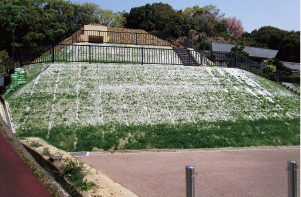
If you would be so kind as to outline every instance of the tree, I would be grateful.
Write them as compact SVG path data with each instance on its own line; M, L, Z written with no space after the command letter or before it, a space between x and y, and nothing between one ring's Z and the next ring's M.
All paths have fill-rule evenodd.
M300 31L295 32L293 31L292 31L288 33L286 37L282 39L281 43L281 47L277 55L278 58L284 61L299 62L300 62Z
M206 35L211 36L216 36L223 32L224 31L226 31L224 18L224 14L219 14L220 9L217 9L217 6L211 4L209 5L205 5L204 7L194 6L193 8L189 7L187 7L184 11L185 14L195 20L197 24L195 29L199 32L204 32Z
M29 47L37 47L37 46L49 44L53 39L52 34L53 36L53 31L49 26L50 21L46 14L44 13L42 8L33 9L27 8L26 7L23 11L23 15L20 21L18 28L19 29L23 31L22 41L22 45Z
M105 26L111 26L112 21L113 23L114 17L113 10L108 10L98 9L96 12L96 13L98 17L99 23Z
M195 47L199 50L208 50L209 48L209 47L206 42L206 37L203 35L198 35L198 39L195 44Z
M168 34L170 34L172 38L177 38L188 35L190 30L195 28L194 27L193 19L190 18L186 15L181 12L183 11L179 11L169 17L169 20L167 24L165 24L163 31L163 33Z
M276 57L282 61L295 61L300 62L300 31L297 32L293 31L289 32L275 27L269 26L265 26L258 29L260 30L255 30L252 32L254 40L259 43L267 45L268 48L271 49L279 50L279 51ZM292 58L294 57L295 59Z
M244 51L245 47L242 43L241 45L236 45L236 46L231 48L231 52L233 52L241 55L247 58L248 58L250 54Z
M125 23L126 19L124 16L124 12L125 14L126 12L125 10L121 12L119 11L113 14L115 15L113 17L114 19L110 25L112 27L116 27L123 28Z
M165 25L169 22L170 16L171 16L177 13L176 12L169 4L163 4L162 2L160 3L153 3L152 6L154 10L154 14L156 18L156 25L155 30L163 32L164 30Z
M99 18L97 14L98 10L100 9L98 5L93 3L84 3L81 5L77 4L73 4L73 5L75 8L75 16L72 23L75 25L73 31L75 31L90 23L99 23Z
M204 11L204 8L199 7L199 5L194 6L192 8L190 7L185 8L184 13L188 15L190 17L194 17L194 15L196 12L200 12Z
M237 21L236 17L229 17L227 20L226 27L227 25L228 32L232 35L236 36L236 38L240 37L243 33L244 32L243 30L242 23L240 19L238 20Z
M278 28L270 26L263 26L265 27L261 27L258 31L254 31L254 39L258 42L267 44L269 49L274 49L279 50L281 47L281 42L284 37L286 37L287 33L287 32Z
M149 4L148 3L144 6L131 8L130 13L125 13L124 15L126 19L125 26L126 28L137 29L143 29L147 31L149 31L154 30L156 26L156 22L155 11L153 7Z

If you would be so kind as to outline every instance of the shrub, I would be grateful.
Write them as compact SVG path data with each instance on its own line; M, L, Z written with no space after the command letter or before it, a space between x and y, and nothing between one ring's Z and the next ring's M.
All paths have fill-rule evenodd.
M268 64L270 65L265 65L263 68L264 71L268 69L270 70L268 71L275 73L276 71L276 66L272 65Z
M32 141L30 144L31 147L36 147L43 146L37 141Z
M6 50L2 50L1 52L0 50L0 63L7 59L9 57L7 51Z
M84 170L84 168L83 163L78 161L78 160L73 161L72 159L66 158L60 168L60 175L65 178L76 188L86 191L90 189L91 187L95 186L95 183L91 182L84 181L84 176L85 178L86 173Z
M291 76L292 83L293 82L301 84L300 83L300 73L299 72L297 73L293 73Z
M285 66L282 66L281 69L281 71L283 71L287 72L292 73L292 69L289 68Z
M43 154L47 156L51 156L51 154L48 147L45 147L43 150Z

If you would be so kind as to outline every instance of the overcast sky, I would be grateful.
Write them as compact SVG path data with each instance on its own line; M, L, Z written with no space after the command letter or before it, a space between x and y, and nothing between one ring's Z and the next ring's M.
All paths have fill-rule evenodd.
M164 0L160 1L142 0L108 0L104 1L100 0L69 0L73 3L79 3L81 4L85 2L98 4L102 9L106 9L113 10L114 12L126 10L128 13L132 7L137 7L145 5L147 3L151 4L158 2L167 3L173 7L173 9L178 10L182 9L183 10L187 7L193 7L194 5L198 5L201 7L212 4L217 6L218 9L220 9L220 13L226 13L225 17L231 17L235 16L237 19L241 19L243 26L245 31L250 32L263 26L273 26L282 29L290 31L291 30L300 31L300 0Z

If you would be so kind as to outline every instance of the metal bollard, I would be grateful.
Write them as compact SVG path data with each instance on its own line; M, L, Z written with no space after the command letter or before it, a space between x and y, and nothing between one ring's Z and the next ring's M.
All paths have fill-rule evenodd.
M187 166L185 167L186 171L186 197L195 197L195 176L197 176L197 174L194 169L194 166Z
M297 197L297 172L298 168L297 166L297 162L291 160L287 162L288 166L286 169L288 172L288 197Z

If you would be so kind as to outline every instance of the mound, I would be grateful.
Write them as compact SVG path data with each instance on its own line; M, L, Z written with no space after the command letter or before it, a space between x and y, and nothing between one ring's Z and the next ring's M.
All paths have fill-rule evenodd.
M39 70L45 69L39 75L7 100L9 104L13 124L18 136L39 136L61 148L69 151L78 150L90 150L94 147L106 149L141 148L190 148L261 145L285 145L298 144L300 108L300 97L294 94L275 83L240 69L212 67L190 67L163 65L129 65L107 64L63 63L64 64L35 65L25 68L26 73L34 66Z

